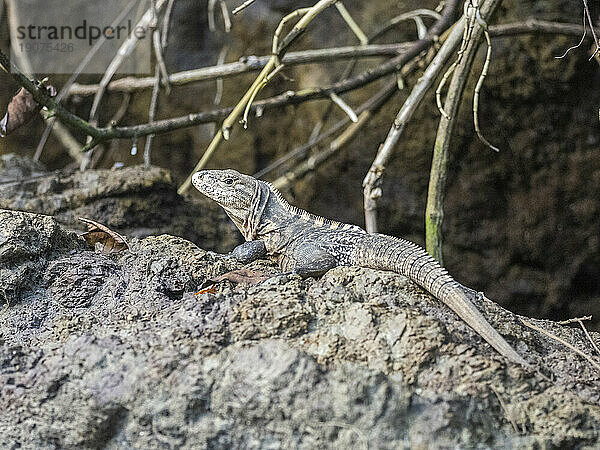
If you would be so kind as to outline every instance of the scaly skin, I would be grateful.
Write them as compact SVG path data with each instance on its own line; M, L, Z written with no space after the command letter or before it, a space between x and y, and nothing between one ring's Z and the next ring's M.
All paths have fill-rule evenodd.
M217 202L226 212L244 236L247 242L235 248L232 255L245 263L268 255L277 260L282 270L295 272L304 277L321 275L333 267L351 265L391 271L407 276L449 307L501 354L514 362L527 366L528 364L489 323L468 298L463 287L451 277L443 267L424 250L412 242L380 234L369 234L359 227L337 222L314 215L290 205L270 184L232 170L208 170L195 173L191 182L199 191Z

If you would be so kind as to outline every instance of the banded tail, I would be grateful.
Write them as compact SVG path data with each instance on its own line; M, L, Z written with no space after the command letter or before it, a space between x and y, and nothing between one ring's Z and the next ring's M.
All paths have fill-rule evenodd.
M463 320L501 354L514 362L525 366L529 365L506 341L491 325L469 299L461 285L430 255L424 249L413 243L402 239L379 234L366 235L362 242L355 247L352 264L383 270L389 270L407 276L449 307Z

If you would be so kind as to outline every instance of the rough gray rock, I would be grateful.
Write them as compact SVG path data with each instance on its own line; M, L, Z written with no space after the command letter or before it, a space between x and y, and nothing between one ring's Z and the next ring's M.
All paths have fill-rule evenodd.
M130 240L130 250L108 256L88 250L77 236L62 229L52 218L19 212L1 211L0 252L2 280L19 278L22 265L29 265L32 276L12 288L19 300L5 304L0 314L0 448L451 448L592 448L600 445L600 374L590 364L559 343L523 326L516 316L485 300L477 304L495 327L544 375L507 363L456 316L401 275L359 268L335 268L317 280L279 274L271 263L259 260L249 268L275 275L254 287L221 280L212 291L195 294L207 280L241 266L222 255L204 251L183 238L165 235ZM592 355L590 346L580 329L532 319L532 321Z
M8 154L0 157L0 208L15 209L52 215L60 223L70 228L83 230L86 226L77 218L88 217L131 236L142 237L168 232L182 236L212 250L223 251L241 241L237 231L222 212L213 203L203 199L185 200L178 196L169 171L156 167L136 166L113 170L63 171L50 172L28 158Z

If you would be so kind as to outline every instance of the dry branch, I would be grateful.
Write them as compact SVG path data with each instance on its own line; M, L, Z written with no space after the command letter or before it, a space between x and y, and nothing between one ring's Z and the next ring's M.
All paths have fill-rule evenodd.
M51 132L54 131L61 141L67 148L70 155L80 164L83 157L80 153L81 145L69 132L66 128L56 122L56 117L53 117L46 121L46 127L35 151L33 159L38 162L46 142ZM54 101L58 103L68 96L69 92L75 81L107 40L106 36L102 34L101 38L95 43L60 90ZM136 2L132 0L122 10L111 24L113 28L117 27L131 10ZM74 153L75 144L78 149Z
M288 66L324 62L329 62L335 60L384 56L397 56L415 43L407 42L406 43L340 47L336 48L290 52L286 54L281 62ZM174 86L180 86L193 83L234 76L260 70L267 64L271 56L244 56L237 62L207 67L174 73L169 75L169 83ZM581 25L554 22L531 19L523 22L496 25L489 28L490 36L495 38L535 33L568 35L579 36L584 32ZM151 89L154 84L154 77L125 77L112 81L106 86L106 92L134 92ZM69 90L67 96L77 95L82 96L90 96L95 94L101 86L97 84L83 84L75 83ZM386 31L391 27L384 27Z
M457 113L473 63L475 59L484 29L481 25L475 24L461 58L456 66L448 92L444 109L446 113L441 116L433 152L432 167L431 167L425 218L426 234L425 238L427 251L442 264L443 262L442 246L443 240L442 231L443 215L443 204L447 174L447 164L449 147L455 129ZM491 16L502 0L492 0L485 3L485 9L483 13L486 18Z
M402 43L398 44L386 44L362 46L349 46L334 48L293 52L286 54L281 61L285 66L290 66L355 58L379 57L384 56L397 56L410 47L412 43ZM174 73L169 76L169 83L175 87L197 82L213 80L219 78L225 78L260 70L269 62L270 56L245 56L237 62L207 67ZM125 77L112 81L106 88L106 92L133 92L151 89L154 83L154 77ZM89 96L95 94L101 86L97 84L74 84L69 91L69 95Z
M125 60L135 48L139 41L138 33L132 32L130 36L124 41L106 70L100 82L100 89L95 93L89 115L89 124L94 127L98 125L98 116L100 103L103 97L106 87L114 75ZM141 29L148 30L153 24L156 19L156 15L166 3L167 0L159 0L152 2L151 6L137 23L135 29L137 30ZM91 162L93 149L99 142L93 135L89 134L85 148L86 152L80 165L80 170L85 170Z
M457 23L444 43L413 89L401 108L383 144L379 149L376 157L363 182L364 193L365 224L368 232L376 232L376 219L377 199L381 193L380 184L385 167L399 138L406 124L443 68L445 64L457 48L462 38L462 27L465 19L461 19Z
M520 319L523 324L530 328L540 332L550 338L564 345L584 358L595 368L600 371L600 365L593 358L576 347L570 343L550 332L527 321L523 319Z
M138 33L132 33L119 49L117 54L110 64L102 78L99 89L95 94L89 117L90 122L97 120L98 108L106 87L127 56L131 53L139 41ZM154 16L154 11L151 7L142 17L136 25L135 29L148 29ZM157 0L155 8L158 13L166 3L166 0Z
M348 144L355 136L381 108L384 104L388 102L397 91L397 82L394 80L389 82L374 96L358 108L359 115L357 121L352 123L334 140L323 150L309 158L273 182L274 187L281 189L285 187L306 175L308 173L314 170L340 150L344 146Z
M370 41L344 5L341 1L335 3L336 8L349 27L359 40L362 45L365 45Z
M329 60L333 56L338 59L360 57L393 55L392 59L371 69L323 88L307 89L298 92L290 91L255 103L251 110L274 108L318 99L329 98L331 92L339 94L362 87L402 68L404 64L431 46L437 36L450 24L451 14L443 16L431 29L428 38L411 43L340 48L289 53L282 58L283 62L288 65ZM51 114L70 128L84 133L92 137L92 141L83 148L84 151L104 141L115 139L125 139L169 132L203 123L212 123L221 120L231 112L233 108L225 108L201 112L139 125L124 127L111 126L104 128L94 126L68 110L51 98L32 81L20 72L16 66L10 64L8 57L0 50L0 64L20 86L24 87L32 93L36 101L47 108ZM226 65L173 74L168 77L172 85L178 85L200 80L205 80L228 76L259 69L265 65L267 57L261 58L250 57L245 61ZM524 22L490 27L490 34L495 37L536 32L576 35L582 32L583 28L579 25L529 20ZM133 92L138 90L152 88L155 80L153 77L139 79L125 78L108 83L107 91ZM74 84L67 94L92 95L98 92L100 85L82 85Z
M278 43L278 34L281 33L281 28L285 22L293 17L295 13L292 13L284 17L274 36L273 45L276 50L256 79L232 111L224 121L200 160L178 190L179 195L183 193L191 186L191 177L193 173L201 169L206 163L213 153L218 147L221 141L228 138L230 131L241 114L246 110L245 117L253 100L257 93L266 83L280 64L280 60L284 55L288 47L303 34L306 28L315 17L328 7L335 3L336 0L320 0L310 8L301 10L302 17L284 38L280 45Z
M235 15L239 13L249 6L256 1L254 0L246 0L244 3L237 7L232 10L232 15Z

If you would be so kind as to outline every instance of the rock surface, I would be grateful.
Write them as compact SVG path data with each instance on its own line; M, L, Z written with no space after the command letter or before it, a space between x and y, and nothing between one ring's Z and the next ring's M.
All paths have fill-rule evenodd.
M0 156L0 207L51 215L60 223L70 228L85 230L85 225L77 219L83 217L91 218L131 236L142 237L169 232L193 241L206 248L223 252L239 243L241 238L233 225L215 203L202 198L184 199L178 195L169 171L156 167L136 166L112 170L64 171L50 171L28 158L10 154Z
M478 141L473 129L472 96L485 51L481 50L468 83L465 100L458 113L455 139L451 142L445 203L445 264L464 284L485 290L505 306L526 315L539 314L557 319L592 314L595 320L590 326L600 331L600 281L600 129L597 110L600 103L600 79L600 66L590 58L592 45L589 40L563 58L555 58L577 43L580 37L548 34L531 34L493 39L493 58L481 94L479 111L482 130L490 141L501 148L501 153L490 152ZM276 25L290 11L313 1L285 0L258 1L234 18L231 32L226 34L219 8L215 8L216 32L209 31L207 1L178 0L174 6L165 59L169 73L214 65L224 47L228 47L226 62L233 62L244 56L269 54ZM409 122L386 170L379 210L380 231L422 243L425 205L434 140L440 117L432 90ZM297 206L346 222L362 224L363 189L361 183L403 100L422 73L417 73L405 79L406 90L391 101L356 137L329 162L292 188ZM305 142L328 107L321 101L264 112L261 118L251 117L248 129L236 128L210 162L217 168L231 167L252 174ZM256 77L256 73L225 79L221 105L215 106L215 80L174 88L170 95L160 97L157 118L174 117L236 104ZM210 143L215 127L210 124L155 137L152 155L153 163L171 170L177 183L182 181ZM581 25L582 7L570 0L504 0L489 25L521 22L532 18ZM418 8L437 8L439 0L345 0L345 5L366 34L371 34L391 17ZM341 77L347 62L319 64L285 68L285 77L275 77L261 93L261 97L329 84ZM302 39L294 43L292 51L359 44L336 10L331 8L316 19ZM39 118L0 141L0 153L13 152L32 156L46 125ZM110 167L117 161L130 165L142 163L142 152L131 155L132 140L111 142L99 167ZM120 125L147 123L151 92L136 93ZM41 159L53 168L62 168L72 161L57 139L50 137ZM410 41L417 37L415 23L406 20L380 39L377 43ZM122 94L106 93L100 112L100 123L106 126L124 101ZM380 86L375 84L341 96L353 108L372 96ZM88 117L92 98L65 98L64 106L84 117ZM0 90L0 106L6 105L18 86L11 84ZM11 48L4 20L0 25L2 48ZM324 130L346 115L335 107ZM356 73L378 64L383 58L360 63ZM79 77L79 83L99 82L101 75ZM67 76L51 75L52 84L60 88ZM589 2L592 16L598 19L598 2ZM240 4L240 0L226 0L229 10Z
M0 268L5 288L0 321L0 448L562 448L594 448L600 445L600 371L560 343L522 325L517 316L486 300L476 303L488 319L537 370L531 371L506 362L448 309L399 274L352 267L333 269L317 280L281 275L269 261L259 261L248 267L274 276L253 287L222 280L211 290L195 294L211 278L241 267L222 255L204 251L187 240L169 235L130 238L130 250L108 256L89 250L81 238L61 227L54 218L21 212L0 211ZM581 330L547 321L531 321L593 356L591 346Z

